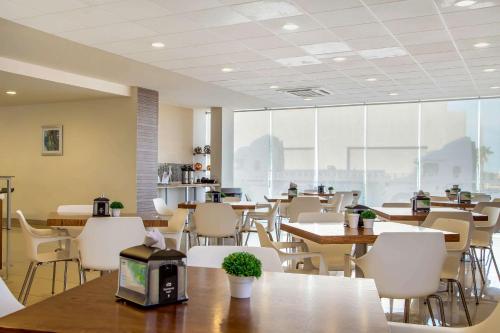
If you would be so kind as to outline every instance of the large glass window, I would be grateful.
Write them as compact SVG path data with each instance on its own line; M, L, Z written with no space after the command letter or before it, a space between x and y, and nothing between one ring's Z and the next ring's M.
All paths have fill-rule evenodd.
M490 194L494 197L499 198L500 196L500 99L486 99L481 101L480 114L480 120L481 124L480 131L480 153L479 157L480 165L480 173L481 191Z
M366 151L366 187L365 202L369 205L378 206L385 202L397 202L402 201L407 202L412 195L417 189L418 148L418 103L403 103L399 104L388 104L367 106Z
M421 104L421 143L422 147L421 158L421 189L436 195L444 195L444 190L454 184L458 184L463 190L476 191L476 157L478 102L477 100L461 100L463 101L426 102Z

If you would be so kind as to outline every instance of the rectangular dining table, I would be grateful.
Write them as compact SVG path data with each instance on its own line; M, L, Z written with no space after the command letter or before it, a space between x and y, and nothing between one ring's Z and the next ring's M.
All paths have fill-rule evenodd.
M236 202L226 202L223 204L229 204L233 209L238 210L255 210L257 206L257 202L243 201L240 201ZM178 204L178 208L187 209L196 209L197 205L204 202L191 201L187 201L189 202L182 202Z
M72 214L66 213L62 214L55 212L53 212L48 214L47 221L47 225L53 227L84 227L88 219L92 217L90 214ZM120 217L141 217L146 228L147 227L164 227L168 226L168 218L163 216L159 216L155 214L144 214L122 213Z
M222 269L188 267L188 302L147 308L141 308L115 299L118 279L117 273L112 273L74 288L0 319L0 332L9 327L14 332L24 332L33 330L47 332L188 332L192 333L231 332L245 333L274 332L301 333L305 332L326 333L364 332L377 333L389 333L388 323L382 307L374 281L370 279L353 279L341 277L269 272L263 272L262 276L254 282L252 294L249 299L231 299L227 275Z
M370 209L376 213L380 218L391 221L415 221L422 222L427 218L428 213L418 212L413 212L411 208L401 207L370 207ZM431 212L463 212L463 210L458 209L454 208L440 207L431 207ZM474 221L487 221L489 216L482 214L476 213L472 213Z
M264 195L264 197L267 202L271 202L271 203L279 201L282 203L290 203L291 201L291 199L287 196L268 196ZM321 203L328 203L328 199L324 197L319 197Z
M464 203L459 203L456 201L431 201L431 207L441 207L456 208L464 210L467 209L474 209L477 203L478 202Z

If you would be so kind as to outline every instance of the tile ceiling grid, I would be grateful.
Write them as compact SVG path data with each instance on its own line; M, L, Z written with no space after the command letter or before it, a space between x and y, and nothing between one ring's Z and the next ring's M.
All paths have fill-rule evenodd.
M455 97L492 96L494 92L489 86L500 86L500 0L479 0L473 6L462 8L454 6L455 0L193 0L187 2L179 0L98 0L46 0L42 6L35 0L3 0L0 4L0 16L62 37L228 88L287 106L310 104L339 104ZM333 92L331 97L322 97L310 102L270 89L270 84L285 87L308 86L323 87ZM290 67L279 63L287 63L287 57L297 57L302 55L312 59L317 65ZM289 22L299 24L299 30L292 32L283 31L282 25ZM151 42L163 40L167 46L160 50L151 50ZM484 49L477 49L471 46L480 41L490 42L491 46ZM235 67L232 73L223 73L219 70L225 66ZM347 61L336 63L331 59L337 56L347 57ZM379 77L377 82L365 82L367 77ZM498 69L496 72L483 72L488 68ZM398 92L400 96L389 96L388 92ZM341 50L346 44L351 51Z

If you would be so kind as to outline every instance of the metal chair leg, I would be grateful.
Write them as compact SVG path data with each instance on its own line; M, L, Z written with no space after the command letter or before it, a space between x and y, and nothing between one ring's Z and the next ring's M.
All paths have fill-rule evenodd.
M427 297L426 300L427 305L430 317L431 317L432 322L433 326L436 326L435 320L431 304L430 299L430 297Z
M428 300L429 302L429 299L433 298L437 300L439 307L441 319L441 326L446 326L446 321L445 317L444 304L441 297L438 295L434 294L427 297L429 298Z
M465 297L464 291L462 286L460 282L457 280L452 280L457 286L461 300L463 305L467 320L469 326L472 326L472 323L469 312Z
M52 281L52 290L51 292L53 296L55 292L55 286L56 270L56 262L53 262L53 266Z
M404 302L404 321L405 323L409 323L410 311L410 299L405 299Z
M22 304L25 305L28 299L29 294L35 275L35 274L39 265L41 265L40 263L36 263L33 268L30 277L25 294L23 299Z
M18 301L20 301L25 290L27 282L31 273L34 263L32 262L30 262L22 287L18 297Z
M390 313L389 311L390 315L390 319L392 322L393 311L394 299L390 298L392 299L389 299L389 307Z
M493 252L491 246L487 249L489 249L492 261L495 267L497 274L498 279L500 280L500 273L495 257Z
M483 269L480 262L476 252L475 247L472 251L473 256L475 259L478 269L479 270L482 283L483 287L485 283L485 278L483 273Z
M476 305L479 304L479 298L477 286L476 275L476 267L474 261L474 259L470 253L469 252L467 253L470 259L471 268L473 284L474 292L476 303Z
M66 291L67 287L67 269L68 263L66 260L64 263L64 269L63 286L63 291Z

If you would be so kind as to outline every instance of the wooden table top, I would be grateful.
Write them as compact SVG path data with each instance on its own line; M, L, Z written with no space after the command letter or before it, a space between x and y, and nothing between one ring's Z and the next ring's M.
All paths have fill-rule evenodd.
M335 196L335 193L330 193L326 192L324 193L314 192L310 192L306 191L300 194L307 196L316 196L327 197L331 197Z
M257 205L257 203L256 202L244 201L239 201L237 202L225 202L225 204L229 204L233 209L238 210L255 210ZM203 202L192 201L188 201L190 202L182 202L178 204L178 208L187 209L196 209L197 205Z
M226 273L220 269L190 267L188 273L188 289L189 301L184 304L175 304L145 309L115 301L115 295L117 287L117 272L109 274L0 319L0 327L32 329L62 332L187 332L191 333L234 332L242 333L277 332L299 333L310 332L321 333L352 332L389 333L389 328L379 298L374 281L370 279L353 279L340 277L266 272L254 282L252 297L248 299L234 299L230 297Z
M379 235L384 232L438 232L434 229L426 228L398 223L392 222L374 222L374 228L370 229L360 228L356 229L352 229L348 227L344 227L343 223L281 223L281 229L295 235L315 242L321 244L373 244ZM460 235L456 233L438 231L444 233L446 242L459 242Z
M413 212L411 208L401 207L395 207L397 208L389 207L370 207L371 211L372 210L380 217L387 220L400 221L424 221L428 213L417 213ZM452 208L439 207L430 208L432 212L463 212L463 210ZM488 217L485 215L476 213L472 213L474 221L487 221Z
M85 226L88 219L92 217L91 215L73 214L60 214L56 212L51 212L47 219L47 225L55 227L60 226L62 227L67 226ZM122 213L120 217L134 217L138 216L142 218L145 227L164 227L168 226L168 219L165 217L158 216L154 214L136 214Z
M283 203L287 203L291 202L291 201L288 196L267 196L265 195L264 197L266 201L271 202L281 201ZM323 197L320 197L320 202L323 203L327 203L328 201L328 199Z
M474 209L477 203L476 202L466 203L459 203L456 201L431 201L431 207L447 207L451 208L468 209Z

